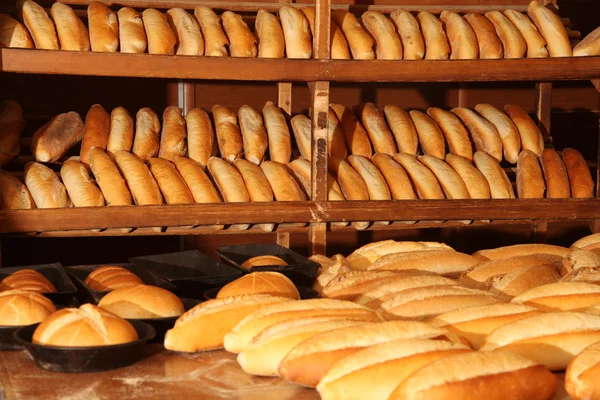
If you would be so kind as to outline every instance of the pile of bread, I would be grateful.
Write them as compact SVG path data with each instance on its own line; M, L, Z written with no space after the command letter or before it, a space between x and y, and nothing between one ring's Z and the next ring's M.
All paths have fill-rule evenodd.
M238 363L247 373L263 376L277 376L301 385L317 388L323 399L423 399L435 398L459 399L552 399L557 387L557 378L551 373L566 370L566 388L573 399L588 399L600 389L597 374L600 365L600 234L580 239L570 248L548 245L518 245L479 251L471 255L458 252L441 243L383 241L362 247L347 257L312 257L323 266L316 285L324 299L298 300L286 279L262 276L270 284L259 283L259 273L246 276L219 298L202 303L181 316L165 338L164 346L173 351L190 352L223 349L237 354ZM239 294L242 283L249 294Z
M8 15L0 15L0 43L7 47L39 48L38 49L136 53L190 55L280 58L284 57L305 59L313 56L313 35L315 31L315 12L313 7L297 8L283 5L278 12L278 17L264 10L259 10L256 16L254 34L240 15L227 10L220 17L210 8L201 5L194 9L193 15L180 8L173 8L164 13L155 9L147 9L140 13L129 7L122 8L116 13L101 2L91 2L87 11L88 27L70 7L59 2L52 4L49 17L45 10L32 0L19 0L18 7L24 26ZM572 50L567 30L558 16L551 10L540 5L538 1L531 1L527 15L513 10L491 11L485 14L468 14L464 16L451 11L443 11L439 17L425 11L414 14L400 9L392 12L389 18L375 11L365 11L358 20L351 12L336 9L331 11L331 59L367 59L404 60L482 59L587 56L600 54L600 29L593 32Z

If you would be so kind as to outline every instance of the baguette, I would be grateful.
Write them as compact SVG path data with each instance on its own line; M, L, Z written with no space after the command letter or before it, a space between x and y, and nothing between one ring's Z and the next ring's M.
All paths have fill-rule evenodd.
M268 145L268 140L266 130L263 124L261 115L253 108L247 105L243 105L238 111L238 118L243 141L244 155L247 160L257 165L259 165L264 158Z
M204 39L200 30L200 26L195 18L182 8L173 8L167 11L167 19L175 40L175 54L179 55L200 56L204 55ZM166 36L170 37L169 32Z
M534 0L529 3L528 10L528 14L535 24L543 37L547 43L549 53L550 57L571 57L573 54L567 32L560 18L553 11L546 7L542 6L539 2Z
M524 58L527 48L527 42L517 27L503 14L499 11L491 11L484 14L491 21L495 28L496 32L502 43L503 47L504 58L509 59Z
M370 158L372 154L371 144L368 136L362 125L356 118L350 109L340 104L334 104L330 104L330 108L335 114L339 122L344 135L346 146L350 154L363 156Z
M566 256L561 262L561 270L564 275L583 268L594 268L600 265L600 255L592 251L585 250L573 248L571 253Z
M242 19L241 15L226 10L221 17L223 27L227 35L229 42L229 49L231 57L257 57L257 51L256 38L251 32L246 23Z
M402 42L403 48L403 60L419 60L423 59L425 52L425 45L417 19L409 12L402 10L396 10L391 13L390 17L394 23Z
M415 125L411 117L408 113L397 106L393 105L386 105L384 108L384 112L386 119L388 125L393 134L400 153L404 153L416 155L418 151L419 143L419 139Z
M207 113L203 109L194 108L186 114L186 121L188 141L188 157L198 163L202 168L206 168L208 160L211 156L216 155L217 147L215 141L215 136L211 120Z
M178 156L185 156L187 151L186 135L187 136L185 121L182 115L182 109L175 106L168 106L163 113L163 122L158 157L172 161L173 157Z
M134 137L134 124L133 119L125 107L118 107L113 109L110 116L110 126L107 147L107 154L114 159L115 153L120 150L130 152L132 148Z
M286 119L281 109L269 101L265 105L262 111L264 122L268 137L269 156L271 161L279 162L285 164L289 163L291 156L291 138Z
M374 42L373 38L366 32L358 21L353 13L343 10L331 10L331 16L336 25L341 28L348 42L353 59L362 59L371 60L375 59L375 54L373 50Z
M417 16L425 42L425 59L430 60L445 60L449 58L450 48L448 43L447 36L442 23L437 17L430 13L425 11L420 11Z
M457 172L445 162L435 157L427 155L417 157L419 161L432 171L439 183L447 199L469 199L470 197L464 182Z
M474 109L491 123L494 125L500 136L502 143L504 157L509 163L514 164L517 162L521 148L521 140L518 128L506 114L489 104L477 104Z
M228 51L227 49L230 43L221 26L220 18L217 16L211 8L204 6L198 6L194 8L194 13L200 25L204 39L204 54L207 56L228 56Z
M439 126L445 137L450 153L472 160L473 153L472 146L467 129L464 126L459 118L454 114L436 107L427 108L427 113Z
M578 240L571 245L571 249L585 249L590 246L595 246L599 244L600 242L600 233L596 233L584 237Z
M448 39L451 49L450 59L478 59L479 55L479 49L476 35L469 23L459 14L445 10L441 13L440 18L444 23Z
M229 163L219 158L211 157L207 165L210 174L221 194L225 202L250 202L250 197L242 177L236 169Z
M28 162L24 168L24 181L34 201L37 208L65 208L70 206L70 201L65 187L58 177L56 173L42 164L34 162Z
M458 116L467 127L477 150L481 152L486 152L499 162L502 161L503 149L502 141L499 133L494 124L469 109L461 107L453 108L452 112Z
M50 13L55 25L61 49L63 50L82 51L90 51L89 33L81 21L76 15L72 8L67 5L60 3L54 3L51 8Z
M348 152L345 143L345 137L339 120L333 110L329 108L328 111L328 152L329 156L336 158L340 158L344 159L348 157Z
M411 179L413 185L416 190L419 199L445 199L444 194L434 174L418 160L413 155L400 153L394 155L394 159L405 169Z
M541 160L542 168L547 189L546 194L546 198L570 198L571 195L569 179L566 167L561 158L555 150L551 149L545 149L542 151Z
M133 153L139 157L144 161L157 156L159 152L159 139L161 126L157 115L151 108L141 108L136 115L136 120L135 135L133 145Z
M338 159L328 158L328 169L338 182L340 186L343 195L346 200L369 200L369 193L367 185L361 176L347 161ZM360 230L365 229L369 226L369 222L363 221L356 221L351 223L355 228Z
M241 175L249 194L250 201L255 202L271 202L275 200L275 197L269 181L260 167L249 161L242 159L238 159L234 161L234 165ZM265 231L269 232L274 230L275 226L274 224L260 224L261 228Z
M534 24L528 16L514 10L508 10L504 11L504 15L519 29L527 44L527 58L545 58L549 56L548 50L546 48L546 42Z
M425 249L393 254L389 254L382 257L368 266L367 270L372 271L403 271L412 270L423 271L445 276L453 277L457 277L462 273L480 262L478 258L472 256L464 253L457 252L451 249L445 249Z
M31 209L36 207L33 199L28 189L24 183L11 174L0 171L0 209Z
M311 120L306 116L302 114L298 114L291 118L291 122L292 128L297 146L301 156L304 159L310 161L312 160L312 148L311 143L312 131Z
M477 151L474 155L474 161L477 168L483 175L489 184L492 199L504 198L506 199L515 197L514 191L512 185L505 172L494 158L485 152Z
M214 105L212 108L212 112L215 124L217 141L221 157L231 162L240 156L243 152L243 142L241 134L235 114L227 107L219 105Z
M502 258L498 258L491 260L485 261L472 267L464 272L459 279L459 283L466 286L481 289L487 288L487 282L492 278L499 276L503 276L519 270L526 267L533 267L543 265L551 265L547 258L536 255L515 255Z
M590 171L586 161L579 151L568 148L563 150L562 157L567 170L571 188L571 194L573 198L594 198L594 181L592 180Z
M163 204L163 197L156 181L146 164L135 155L124 151L118 151L115 155L115 161L128 186L136 205L158 205Z
M11 48L36 48L27 28L18 21L7 14L0 14L0 46Z
M89 6L87 12L90 37L91 50L97 52L116 52L119 47L119 24L117 15L101 2L97 1L92 1Z
M597 28L589 34L573 48L573 56L595 56L600 55L600 28Z
M262 9L259 9L257 14L255 24L255 28L258 45L258 57L263 58L284 58L285 44L283 30L278 18L272 14Z
M352 268L355 270L366 270L368 266L382 257L389 254L408 252L419 250L434 249L443 249L452 250L452 248L442 243L430 242L419 242L407 241L397 242L393 240L383 240L385 241L374 242L361 247L348 256L347 260Z
M515 297L511 302L517 304L523 304L538 308L543 311L577 311L582 312L591 307L600 304L600 286L594 284L583 282L555 282L535 287Z
M89 110L86 117L83 136L81 146L80 158L81 162L87 165L89 157L89 152L92 147L95 147L103 151L107 149L111 118L107 111L100 104L95 104Z
M403 55L403 50L401 41L396 33L395 28L391 21L383 15L374 11L366 11L361 17L362 24L375 40L375 50L377 59L394 60L402 59Z
M288 164L288 167L303 188L307 196L310 197L311 189L311 163L304 159L296 159ZM344 199L341 188L334 177L328 171L327 176L328 200L331 201L343 201Z
M440 128L435 121L426 114L417 110L413 110L409 112L416 129L419 139L420 147L424 154L433 156L441 159L445 159L446 149L444 136Z
M46 124L37 130L34 134L31 141L31 151L36 161L45 162L53 162L58 160L67 153L69 149L82 140L84 129L84 125L78 113L74 112L67 112L69 113L60 114L53 118Z
M373 103L364 103L357 107L356 111L366 130L373 146L374 151L389 154L393 154L397 152L397 147L391 132L386 124L382 114Z
M524 150L530 150L539 156L540 156L544 148L544 140L541 131L528 114L521 108L517 105L505 105L505 111L511 119L513 123L517 126L521 140L522 148Z
M282 6L279 10L279 16L284 35L286 52L287 58L295 58L306 59L312 57L312 39L308 20L300 10L287 6Z
M506 246L493 249L481 250L473 254L473 255L482 259L495 260L502 258L521 256L530 255L543 257L544 258L551 262L560 262L565 257L569 255L570 250L564 247L545 244L520 244L518 245Z
M77 161L67 160L61 168L61 177L70 199L75 207L91 207L104 206L105 202L102 193L91 178L88 171L82 163Z
M181 175L190 191L196 203L218 203L222 201L218 191L213 184L204 171L203 167L198 163L190 158L175 156L173 161L178 171Z
M517 164L517 178L516 178L518 197L521 198L544 198L545 188L545 184L538 158L534 153L529 150L523 150L519 156Z
M350 55L347 42L342 31L333 20L331 20L330 29L330 42L331 50L330 54L332 59L350 59ZM311 31L314 36L315 28L315 14L314 7L302 7L300 10L302 11L308 20Z
M20 153L20 140L26 124L23 118L23 112L19 104L11 100L8 100L0 102L0 165L5 165Z
M504 50L502 42L499 37L494 26L490 21L490 20L483 15L479 14L466 14L464 17L473 29L477 39L479 50L479 59L501 59L504 55Z
M596 399L600 391L600 387L597 378L597 372L600 367L600 344L593 344L585 349L572 360L567 369L565 379L565 388L569 395L574 399Z
M382 153L378 153L373 156L372 160L383 176L390 191L391 197L396 200L415 200L417 197L412 186L412 184L404 168L389 155Z
M305 201L308 199L297 182L290 173L285 165L271 161L265 161L260 166L268 180L273 190L274 195L277 201Z
M348 161L352 166L361 176L367 185L370 200L391 200L391 196L390 191L384 178L375 165L368 159L364 157L355 155L348 156Z
M100 188L108 206L125 205L132 205L132 198L130 192L115 164L106 153L97 148L92 148L89 153L89 166Z
M386 282L399 275L392 271L352 271L347 273L341 274L335 277L322 288L322 296L326 298L351 301L355 301L361 294Z
M549 264L543 264L545 265L529 266L518 269L503 276L498 276L491 279L489 288L490 292L506 299L511 299L539 286L555 283L560 280L560 275L555 265Z
M148 40L148 50L149 54L162 54L171 55L175 53L175 47L177 43L177 38L173 30L169 24L167 16L156 9L148 8L143 11L142 16L143 21Z
M147 38L143 20L139 13L135 9L128 7L123 7L117 13L119 26L118 30L119 34L120 50L123 53L145 53L147 46Z
M59 50L60 47L54 23L43 8L34 1L30 0L26 0L18 3L19 12L22 16L23 23L31 35L31 37L37 49L52 50Z
M473 199L487 199L491 198L490 186L484 175L473 165L472 161L460 156L452 154L448 154L445 161L453 168L463 181L466 187L469 197Z

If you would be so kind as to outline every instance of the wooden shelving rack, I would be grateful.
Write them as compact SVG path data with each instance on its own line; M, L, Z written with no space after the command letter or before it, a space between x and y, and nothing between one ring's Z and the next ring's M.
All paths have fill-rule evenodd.
M148 227L163 226L165 235L184 235L238 233L250 234L261 232L257 227L242 232L233 226L220 231L206 226L214 225L278 223L277 239L280 244L289 245L289 232L308 232L312 253L325 253L327 233L354 229L350 227L330 226L330 222L351 221L392 221L390 225L374 224L370 229L438 228L465 226L465 220L473 221L471 225L486 225L535 222L543 232L548 221L571 220L600 221L600 203L599 199L481 200L350 201L328 202L326 194L327 145L327 115L331 82L450 82L529 81L536 82L536 114L545 132L550 132L552 81L573 80L592 80L600 91L600 57L539 59L454 61L347 61L329 59L331 7L347 9L348 5L332 5L330 0L315 0L314 56L311 60L221 58L120 54L10 49L0 49L0 73L79 75L179 79L175 85L177 103L186 112L194 107L194 80L261 81L278 82L278 105L291 113L292 97L292 82L305 82L311 91L313 123L311 200L306 202L243 203L23 210L0 211L0 235L83 236L157 235ZM528 0L494 0L464 1L467 5L456 5L460 0L423 1L423 5L408 4L407 0L397 0L393 6L349 6L358 9L373 9L387 13L396 8L437 12L448 9L460 12L482 12L510 8L525 11ZM190 10L196 5L203 4L222 10L254 12L261 8L275 12L281 5L304 6L308 4L204 1L200 0L118 0L114 5L164 9L180 7ZM70 5L84 7L89 0L60 0ZM137 227L132 233L124 233L118 228ZM306 223L306 227L291 227L286 223ZM401 221L419 221L410 225Z

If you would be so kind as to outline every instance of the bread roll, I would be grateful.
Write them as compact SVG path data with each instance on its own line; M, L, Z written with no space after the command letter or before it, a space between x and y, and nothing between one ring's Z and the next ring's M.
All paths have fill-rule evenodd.
M270 160L286 164L291 160L291 138L286 119L281 110L281 109L271 102L269 100L265 105L262 111L263 118L269 141L269 154Z
M136 285L129 287L113 290L101 299L98 306L122 318L133 319L149 319L179 317L185 311L184 306L180 299L172 293L165 289L158 287L147 285Z
M388 154L378 153L373 156L372 160L379 170L387 183L392 198L396 200L415 200L417 197L407 174L403 167L390 156Z
M560 275L556 266L548 263L543 265L527 266L516 270L503 276L497 276L489 280L489 288L490 292L508 300L516 296L518 296L536 287L548 284L557 283L560 279Z
M471 160L473 155L472 146L467 129L464 126L459 118L454 114L436 107L427 108L427 113L437 124L443 133L449 148L450 153L458 155Z
M545 188L545 184L540 165L538 160L538 156L529 150L523 150L519 156L517 167L517 190L519 198L544 198Z
M522 150L530 150L540 156L544 147L544 142L541 131L528 114L521 108L517 105L505 105L505 111L517 127L521 138Z
M491 197L495 199L502 198L515 198L514 191L511 183L507 176L505 171L501 168L496 159L487 153L482 151L477 151L474 155L474 161L477 168L483 175L487 181L489 185L491 193Z
M87 114L85 123L80 155L81 162L87 165L89 158L89 152L92 147L95 147L103 151L107 149L108 142L111 119L106 110L100 104L95 104L90 109Z
M500 11L491 11L484 14L491 21L495 28L496 32L502 43L503 47L504 58L508 59L519 58L524 58L527 48L527 43L518 28Z
M390 191L384 178L375 165L368 159L364 157L355 155L351 155L348 159L348 161L352 166L361 176L367 185L370 200L391 200L391 196Z
M519 270L525 267L530 267L544 265L552 265L550 261L546 258L538 255L513 255L502 258L498 258L491 260L485 261L474 266L462 274L459 280L460 284L470 287L478 288L482 289L487 287L486 282L496 276L503 276Z
M67 160L61 168L61 176L69 196L75 207L85 207L104 206L104 198L101 191L95 184L90 176L88 171L83 164L77 161Z
M417 134L417 130L413 121L408 113L397 106L393 105L386 105L384 108L384 113L388 124L394 136L399 152L411 154L417 154L419 143L419 139Z
M594 246L600 243L600 233L595 233L597 234L592 234L584 237L578 240L571 245L571 249L583 249L589 246Z
M201 165L189 158L176 156L173 161L178 171L181 175L190 191L196 203L216 203L221 202L221 198L217 190L204 171Z
M100 188L108 206L115 205L132 205L132 198L128 188L123 179L116 166L107 154L97 148L92 148L89 153L89 165L94 176Z
M566 167L561 158L555 150L551 149L543 149L541 157L541 162L547 189L546 194L546 198L571 198L569 178Z
M446 198L451 199L469 199L470 197L464 182L458 173L451 167L443 161L435 157L427 155L419 156L419 161L422 163L433 172L445 194Z
M375 54L373 50L374 40L363 28L354 15L350 12L343 10L334 10L331 11L331 16L333 20L342 30L349 44L353 59L363 59L370 60L375 59Z
M182 8L173 8L167 11L167 20L175 39L175 54L180 55L199 56L204 55L204 39L200 31L200 26L195 18ZM166 36L171 38L171 34L167 31Z
M339 121L334 111L330 109L328 111L328 153L331 157L344 159L348 156L348 152L345 143L345 136Z
M544 258L551 262L559 262L570 253L570 250L564 247L545 244L520 244L518 245L506 246L493 249L480 250L473 254L473 255L482 259L496 260L502 258L521 256L530 255L543 257Z
M270 272L254 272L237 279L229 283L219 290L217 295L217 299L246 294L265 294L299 300L300 296L294 284L286 276L276 272Z
M489 199L491 196L489 184L483 174L475 167L471 161L463 157L452 154L448 154L445 161L453 168L463 181L465 185L470 198L475 199Z
M559 16L547 7L542 6L539 2L534 0L528 5L528 14L535 24L547 43L549 53L550 57L572 57L572 50L566 30Z
M457 115L467 127L477 150L482 152L486 152L499 162L502 160L503 148L502 141L499 133L494 124L469 109L461 107L453 108L452 112Z
M35 208L35 203L26 185L13 175L0 171L0 197L1 201L0 205L0 209L30 209Z
M246 23L242 19L241 15L226 10L221 17L223 27L229 39L229 49L231 57L257 57L257 52L256 39L249 29Z
M332 104L330 106L330 110L334 112L339 122L345 138L346 146L350 154L359 155L370 158L372 154L371 146L368 135L361 124L356 118L350 109L340 104Z
M35 47L27 28L15 19L7 14L0 14L0 44L10 48L33 48Z
M373 145L374 151L389 154L393 154L397 152L397 146L380 110L372 103L364 103L357 107L357 114L362 121L364 127L365 127Z
M268 140L266 130L263 124L261 115L253 108L247 105L243 105L238 111L238 118L243 140L244 155L247 160L257 165L263 160L268 146Z
M255 28L258 45L258 57L263 58L284 58L285 45L283 30L278 18L272 14L262 9L259 9L255 21Z
M424 249L412 251L385 255L366 268L370 271L376 270L401 271L413 270L424 271L446 276L457 276L480 262L476 257L463 253L457 252L451 249Z
M295 160L288 164L288 168L290 169L294 176L301 185L308 198L311 192L311 165L309 161L300 158ZM344 199L341 188L331 173L327 173L328 201L340 201Z
M69 113L60 114L53 118L46 124L37 130L34 134L31 141L31 150L36 161L45 162L53 162L59 159L72 147L82 139L84 131L84 125L79 115L75 112L67 112Z
M134 137L134 125L132 117L124 107L118 107L113 109L110 116L110 127L106 151L109 156L114 159L116 151L121 151L130 152L132 148Z
M271 202L275 200L274 194L269 181L260 167L246 160L240 159L234 160L234 165L239 172L249 193L250 201L255 202ZM275 224L261 224L260 227L265 231L270 232L275 228Z
M146 107L139 110L136 116L136 123L135 136L133 144L133 153L145 161L158 155L159 151L160 122L155 112L151 109Z
M281 258L273 255L260 255L262 256L257 256L249 258L241 264L241 268L242 267L249 270L255 267L272 266L288 266L287 262Z
M189 189L173 163L168 160L160 158L153 158L148 161L150 170L155 179L158 184L167 204L194 204L194 199Z
M36 208L62 208L70 206L70 201L68 197L66 189L54 171L44 165L34 162L30 162L25 165L25 170L24 181L35 202Z
M518 128L516 126L508 116L490 104L477 104L474 109L496 127L502 141L504 157L510 163L515 164L517 161L521 147L521 141Z
M527 43L527 58L544 58L549 56L548 51L546 48L546 42L537 29L535 24L524 14L511 9L504 11L504 15L517 27L523 36Z
M0 102L0 165L4 165L11 161L14 157L18 156L20 152L20 139L25 127L25 122L23 118L23 112L19 104L11 100L8 100Z
M458 398L473 400L478 399L500 400L505 398L537 400L550 400L556 391L557 383L557 378L541 365L517 355L503 352L493 353L469 352L439 359L416 371L403 381L390 395L389 400L408 399ZM503 390L496 390L501 386Z
M328 158L328 169L338 182L340 186L343 195L346 200L369 200L369 193L367 185L359 173L346 161L338 159ZM360 230L365 229L369 226L369 222L363 221L359 221L357 222L352 222L352 224L355 228Z
M443 199L445 198L441 188L434 174L412 155L400 153L394 155L394 159L405 169L411 179L413 185L416 190L419 199Z
M204 6L196 6L194 12L197 19L202 30L202 34L204 38L204 54L207 56L228 56L227 48L230 43L221 26L220 18L217 16L211 8Z
M374 11L366 11L361 17L362 24L375 40L376 59L380 59L393 60L402 59L403 55L403 50L401 41L396 33L395 28L391 21L383 15Z
M0 292L0 326L25 326L41 322L57 310L54 305L50 300L38 293L29 291L15 290L7 290Z
M234 113L227 107L218 105L213 105L212 110L213 116L215 123L217 140L221 157L229 161L232 161L239 157L243 152L243 143L241 133L237 123L237 119Z
M446 34L441 21L431 13L425 11L421 11L417 15L425 42L425 59L430 60L444 60L449 58L450 50Z
M115 160L131 192L134 201L136 205L158 205L163 204L163 197L156 181L146 164L135 155L124 151L118 151L115 155Z
M567 369L565 379L565 384L566 390L573 399L596 399L600 390L599 383L597 375L600 363L600 344L593 344L585 349L572 360Z
M159 157L172 161L175 156L185 156L187 152L187 147L186 138L187 134L185 121L182 115L182 109L175 106L168 106L163 113L163 122L160 143Z
M23 22L30 33L36 48L38 49L51 50L56 50L60 49L59 43L54 24L44 9L34 1L26 0L18 4L19 12L22 16Z
M311 144L312 132L311 120L306 116L302 114L298 114L291 118L292 131L293 131L297 146L302 158L303 158L311 162L312 158L312 148Z
M445 144L444 137L442 132L434 120L430 118L427 114L417 110L411 110L409 113L416 128L421 148L424 154L432 155L441 159L445 159Z
M63 50L84 51L89 51L90 49L89 35L86 28L85 32L81 29L83 25L70 6L60 3L54 3L51 8L50 12L51 16L54 21L61 49Z
M312 38L308 21L305 16L300 10L288 6L284 6L279 9L279 16L285 39L286 54L287 58L299 58L304 59L312 57Z
M120 51L123 53L145 53L147 46L147 40L143 20L139 13L131 7L123 7L118 12Z
M148 8L143 11L142 16L146 33L148 38L148 50L149 54L164 54L171 55L175 53L175 47L177 43L177 38L169 23L166 15L156 9Z
M442 243L430 242L417 242L407 241L397 242L393 240L385 240L382 241L370 243L357 249L351 254L348 256L347 260L354 270L366 270L369 265L385 255L389 254L407 252L419 250L432 249L430 248L439 249L439 248L452 250L450 247Z
M404 52L403 57L404 60L420 60L423 58L425 51L425 46L422 34L421 33L417 19L409 12L399 9L393 11L390 16L400 37L401 38Z
M101 2L97 1L90 2L87 12L88 14L88 21L90 36L91 50L97 52L116 52L119 47L119 24L117 15Z
M504 55L503 45L498 35L494 26L490 21L490 20L483 15L479 14L466 14L464 17L471 26L476 36L479 48L479 59L501 59Z
M140 285L144 283L137 275L125 268L117 266L102 266L92 271L86 278L84 282L88 287L90 289L96 292L106 292L127 287Z
M463 17L456 13L445 10L441 13L440 18L444 23L448 39L451 49L450 59L478 59L479 55L479 49L476 35L472 28L469 24Z
M595 56L600 55L600 28L597 28L589 34L573 48L573 56Z
M289 172L285 165L271 161L265 161L260 166L268 180L273 190L274 195L277 201L305 201L308 199L297 182Z
M216 155L216 149L215 136L210 118L206 112L201 109L195 108L187 113L186 118L188 149L188 157L199 163L202 168L205 168L209 158L213 155Z
M57 292L55 286L42 274L36 270L28 269L21 269L0 280L0 292L8 290L20 290L41 293L53 293Z
M330 20L330 24L331 58L334 59L351 59L348 43L342 30L333 19Z
M63 347L85 347L114 345L136 341L139 337L134 327L127 321L92 304L85 304L77 308L67 308L57 311L43 321L35 330L32 340L34 344Z
M327 283L322 289L322 297L341 300L353 301L363 293L384 283L398 276L395 272L389 271L351 271L351 272L340 274Z
M535 287L521 294L513 299L512 303L528 305L546 311L578 311L583 312L588 308L600 303L600 286L594 284L583 282L557 282Z
M590 171L584 158L581 153L573 149L568 148L563 150L562 157L566 167L569 178L571 189L571 194L573 198L594 198L594 182L591 177Z
M226 202L249 202L250 198L242 177L236 169L232 165L221 159L214 157L210 157L208 164L208 169L222 196Z

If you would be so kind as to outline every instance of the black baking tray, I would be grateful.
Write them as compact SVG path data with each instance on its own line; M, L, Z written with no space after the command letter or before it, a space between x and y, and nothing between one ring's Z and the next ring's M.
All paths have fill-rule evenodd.
M159 275L168 281L176 287L175 292L178 296L187 298L202 299L205 291L211 288L220 287L242 276L243 273L239 269L220 263L197 250L189 250L180 252L161 254L149 256L131 258L130 262L137 264Z
M97 292L89 288L84 282L89 274L96 269L105 266L117 266L125 268L138 276L145 284L160 287L170 291L174 291L175 286L158 275L138 265L131 263L108 263L104 264L71 266L65 267L66 271L73 279L73 281L79 290L77 296L78 301L82 304L89 303L98 304L101 298L109 292Z
M97 372L115 369L130 365L144 357L146 343L154 337L155 331L153 327L147 323L136 321L130 321L138 333L139 339L133 342L115 345L90 347L67 347L49 346L32 343L32 335L39 324L31 325L17 330L14 334L15 341L25 347L40 368L56 372Z
M319 292L311 288L300 286L296 286L302 300L311 299L320 297ZM215 299L217 295L221 288L214 288L210 289L204 293L204 300L210 300Z
M15 341L13 336L14 332L21 328L25 326L0 326L0 351L21 350L23 346Z
M281 273L286 276L298 286L311 287L317 275L320 265L294 251L276 244L247 244L245 245L234 245L217 248L217 253L223 262L233 266L239 269L245 273L263 271L272 271ZM255 267L249 270L241 266L248 259L262 255L271 255L279 257L289 264L286 266L275 266Z
M79 289L76 287L63 267L60 263L52 263L50 264L43 264L4 268L0 268L0 280L1 280L15 272L25 269L30 269L38 271L48 279L56 288L58 292L52 293L43 293L43 295L53 302L55 305L70 306Z

